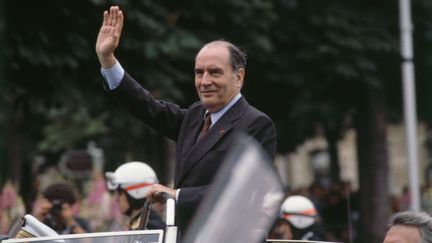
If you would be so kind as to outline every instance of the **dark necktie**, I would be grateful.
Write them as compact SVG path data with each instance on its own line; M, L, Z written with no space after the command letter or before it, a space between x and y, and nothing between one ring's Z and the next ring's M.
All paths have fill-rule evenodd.
M203 126L201 131L198 137L197 141L198 141L204 137L207 133L211 125L211 117L210 113L206 113Z

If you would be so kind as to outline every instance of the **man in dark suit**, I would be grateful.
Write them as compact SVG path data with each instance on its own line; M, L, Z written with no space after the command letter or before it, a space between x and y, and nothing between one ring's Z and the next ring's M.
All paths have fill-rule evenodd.
M147 198L151 200L158 200L161 192L167 193L177 200L176 224L184 231L199 203L208 189L216 172L232 144L235 134L240 132L248 134L258 141L273 160L276 150L276 132L273 122L265 114L250 106L240 92L245 74L246 58L245 54L232 44L225 41L214 41L206 44L199 52L196 57L194 70L195 76L195 85L200 101L193 104L188 109L183 109L174 104L154 99L151 94L126 73L114 56L114 52L118 45L123 23L123 12L117 7L111 7L109 11L104 11L104 19L96 45L96 51L102 67L102 74L112 95L138 118L165 136L177 142L176 147L176 153L174 189L158 184L152 185L147 194Z

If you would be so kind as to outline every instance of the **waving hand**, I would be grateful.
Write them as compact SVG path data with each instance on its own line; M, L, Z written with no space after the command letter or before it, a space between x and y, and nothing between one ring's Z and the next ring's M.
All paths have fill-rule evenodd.
M118 6L112 6L109 11L104 11L103 16L103 23L101 28L99 32L96 44L96 52L103 69L104 68L111 68L115 64L116 60L114 54L115 49L118 47L119 42L123 25L123 14Z

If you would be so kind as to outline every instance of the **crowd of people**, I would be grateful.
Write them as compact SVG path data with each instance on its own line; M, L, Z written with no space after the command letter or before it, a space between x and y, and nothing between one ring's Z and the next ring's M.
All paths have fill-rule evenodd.
M281 215L274 227L271 236L275 236L283 239L294 239L319 240L335 242L356 242L359 215L358 192L353 190L350 182L340 181L326 185L318 183L313 183L307 187L298 188L294 190L287 190L287 198L283 205L287 204L287 200L296 198L300 196L304 206L309 205L311 202L313 206L309 212L317 212L310 215L303 215L306 220L314 219L313 224L311 220L307 227L297 227L292 222L292 216L288 213L290 210L284 210L282 205ZM410 210L410 192L405 186L398 195L389 196L390 215L397 215ZM414 218L420 217L424 220L432 214L427 206L432 199L430 191L431 186L424 186L422 191L421 198L422 210L425 212L420 216L410 216ZM290 230L301 234L296 238L291 238L275 234L282 229L278 226L284 224L290 226ZM315 238L305 238L307 233ZM297 217L302 214L294 212ZM282 215L285 215L285 220Z
M142 162L135 161L121 164L114 172L106 172L106 175L95 174L88 180L82 181L84 186L79 186L72 180L62 177L62 173L55 168L51 168L42 174L38 175L36 184L40 184L38 194L32 205L31 212L25 212L25 206L14 185L8 182L3 186L0 195L0 234L6 234L13 221L27 213L31 214L37 219L50 227L60 234L67 234L137 229L139 223L139 217L145 202L145 193L148 187L158 181L156 174L151 167ZM163 220L164 210L161 204L153 203L146 229L164 229L165 225ZM53 172L56 176L50 176Z
M94 176L80 192L75 185L64 178L54 178L45 188L41 188L38 198L34 202L31 214L61 234L108 231L114 231L136 229L144 200L145 187L158 181L155 173L147 164L139 162L129 162L120 166L113 172L107 172L105 176ZM358 217L358 209L356 192L351 190L350 184L346 182L338 182L325 187L318 183L313 183L307 188L302 188L288 191L287 196L282 205L280 213L268 237L276 239L292 239L352 242L356 236L356 225ZM0 197L0 234L5 234L14 219L25 214L24 205L13 184L8 182L3 185ZM148 228L152 229L165 227L163 220L164 216L163 206L157 204L153 209L148 223ZM400 210L405 211L406 204L410 201L406 190L402 190L398 197L389 198L389 202L393 199L393 215ZM387 234L396 234L393 229ZM426 198L428 194L423 194L422 199ZM41 175L46 180L47 175Z
M32 212L28 212L62 234L71 233L114 231L132 229L137 226L133 221L139 214L143 204L143 191L138 192L136 187L132 187L135 191L128 189L126 182L122 182L122 172L130 175L128 179L133 179L141 184L157 182L157 176L145 163L133 162L120 166L108 176L101 175L92 177L80 192L76 186L63 178L54 178L44 174L40 175L45 181L48 177L53 179L45 188L41 188L38 199L34 201ZM288 231L300 239L304 237L313 237L303 239L346 242L350 242L350 237L356 239L355 230L359 212L357 203L356 192L351 190L350 182L339 182L325 187L316 182L307 187L289 191L287 198L282 206L280 215L269 237L285 239L289 236L282 236ZM14 219L25 214L24 205L13 184L8 182L3 185L0 196L0 234L5 234ZM157 205L153 208L149 228L164 228L164 213L163 206ZM389 202L393 200L393 212L404 211L409 197L406 190L402 190L400 196L389 198ZM142 165L141 179L133 177L129 170L138 171ZM306 213L307 220L296 222L296 218L302 213ZM52 203L65 202L60 208L55 208L60 205L47 206L47 201ZM422 200L432 200L425 198L430 194L422 194ZM59 210L64 211L59 222ZM309 231L315 232L313 236ZM289 215L294 212L294 217ZM299 209L296 205L302 205Z

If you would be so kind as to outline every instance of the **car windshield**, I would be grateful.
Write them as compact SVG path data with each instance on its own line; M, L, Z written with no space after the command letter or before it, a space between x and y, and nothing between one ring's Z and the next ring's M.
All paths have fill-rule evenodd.
M11 239L2 241L2 243L20 243L24 242L35 243L162 243L163 234L163 230L143 230L141 231L133 231L111 232L103 232L95 233L77 234L65 235L33 238Z

